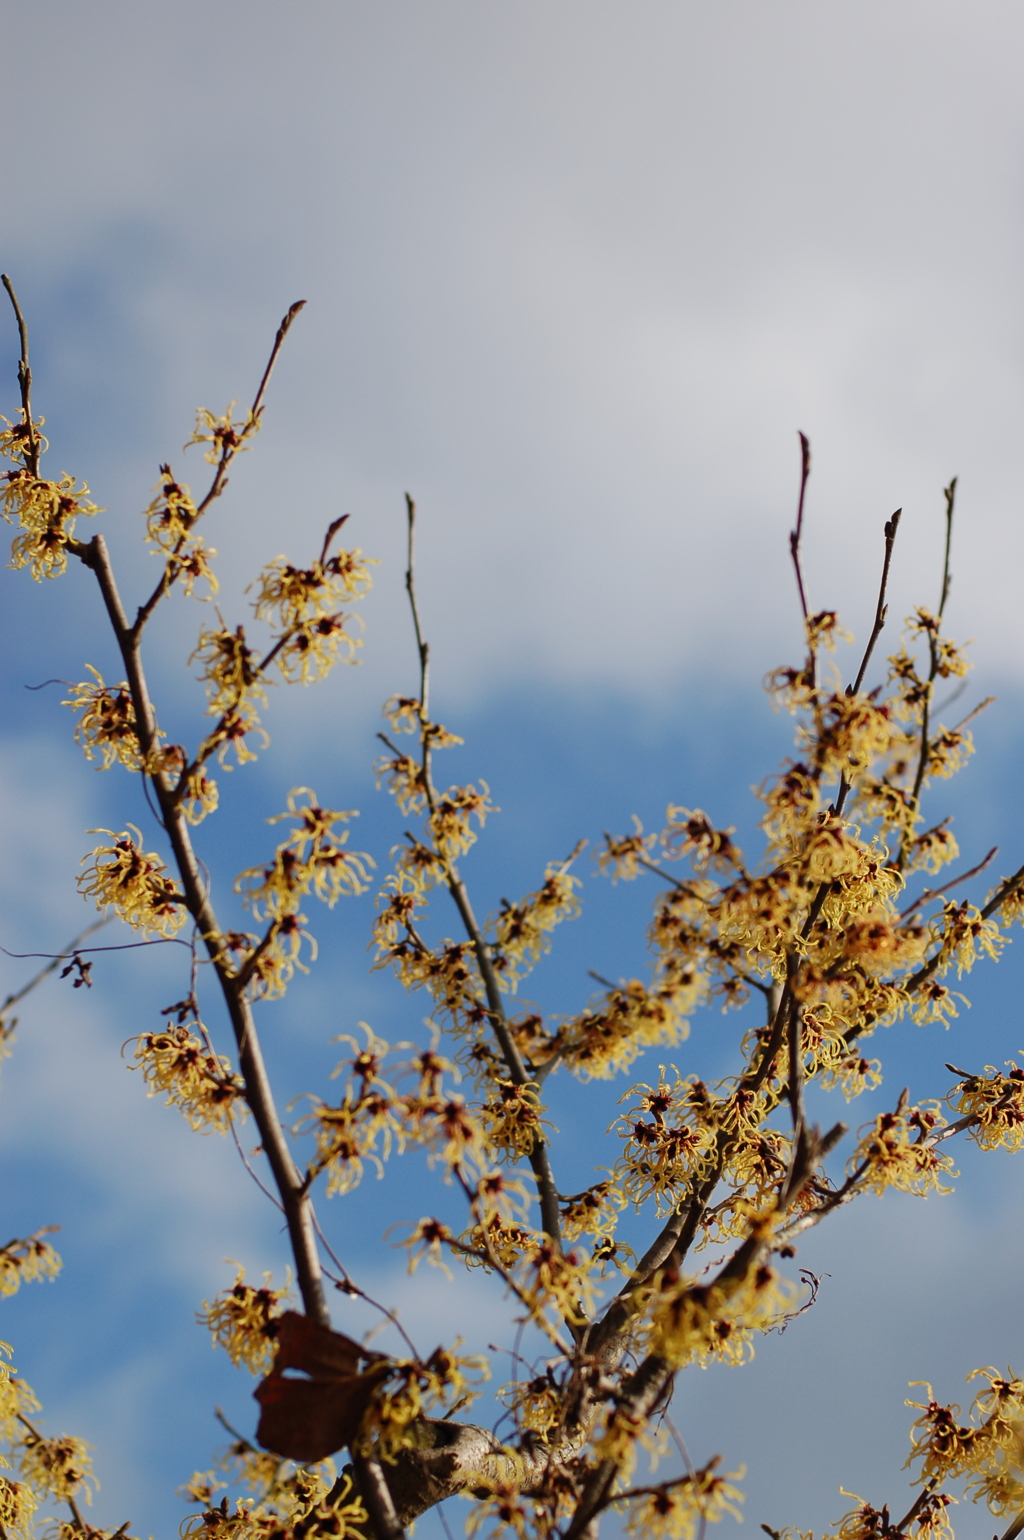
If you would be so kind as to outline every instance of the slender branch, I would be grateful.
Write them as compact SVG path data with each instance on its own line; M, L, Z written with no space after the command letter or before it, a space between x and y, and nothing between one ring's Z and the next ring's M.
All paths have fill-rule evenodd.
M257 422L262 412L264 397L280 351L289 329L306 302L298 301L292 305L279 326L268 362L249 413L246 429L235 444L224 442L211 485L196 509L189 523L190 531L226 486L226 472L248 433ZM143 605L139 607L133 629L133 637L137 640L156 606L168 591L176 574L172 569L182 545L184 535L169 556L157 585Z
M36 434L31 412L31 390L32 378L29 360L29 341L27 325L11 281L7 274L1 274L0 279L9 296L15 315L19 333L20 353L18 376L23 414L30 448L26 462L27 468L33 477L39 477L40 440Z
M689 892L691 885L684 881L676 878L655 863L643 857L636 857L637 864L654 873L680 891Z
M467 890L454 862L444 859L445 880L475 954L487 998L488 1016L511 1079L515 1085L525 1085L531 1080L508 1024L501 991L490 948L476 919ZM415 588L415 502L407 492L408 560L406 586L413 622L420 667L419 711L421 723L422 767L424 790L431 813L436 808L436 797L431 768L431 737L427 730L429 719L429 645L424 637ZM557 1185L554 1178L546 1141L538 1133L528 1159L538 1184L538 1195L543 1229L557 1248L561 1250L561 1224Z
M943 617L945 606L949 595L951 580L950 565L951 541L955 499L958 477L953 477L948 487L944 489L944 497L946 505L946 529L942 586L938 614L940 621Z
M410 605L420 666L420 687L419 698L421 718L424 722L429 721L429 646L423 636L415 587L415 527L416 505L410 494L406 493L407 517L407 565L405 583ZM425 753L429 754L429 745L424 743Z
M354 1283L350 1275L330 1245L321 1227L314 1211L313 1216L314 1227L328 1255L343 1276L336 1286L343 1292L351 1296L360 1298L385 1317L402 1338L414 1359L421 1361L421 1355L403 1326L397 1314L381 1304L374 1298Z
M917 768L911 796L912 809L917 809L930 755L930 712L935 680L938 674L940 658L937 643L937 635L930 632L928 638L930 661L929 675L922 710L920 746ZM944 492L946 507L946 528L942 584L938 617L939 623L942 620L951 582L950 564L951 542L957 480L955 476ZM906 841L901 849L898 865L902 866L905 856Z
M805 625L809 618L809 612L806 596L800 556L800 547L806 492L811 466L810 444L806 435L800 431L799 436L801 448L801 478L796 525L790 536L790 549L795 571L802 613Z
M963 718L956 724L952 730L954 732L959 732L982 712L998 699L994 696L987 696Z
M903 1533L911 1522L916 1518L936 1489L938 1484L937 1480L932 1480L921 1491L906 1514L893 1527L895 1533Z
M986 919L990 917L1012 893L1024 883L1024 864L1013 875L1000 885L996 892L981 909L981 916Z
M61 953L53 955L47 965L18 990L8 994L0 1005L0 1023L11 1008L38 986L48 975L55 971L59 963L80 950L79 944L88 937L109 923L112 916L107 915L94 922L69 942ZM0 948L8 957L46 955L47 954L16 954Z
M893 548L903 509L897 509L884 526L885 550L878 599L873 627L855 680L848 692L851 696L859 693L875 644L885 624L887 614L886 591Z
M977 875L989 865L998 851L998 846L991 848L982 861L968 871L951 878L940 887L933 889L925 889L919 897L900 913L900 919L904 920L921 906L949 891L954 887Z
M235 1036L248 1105L252 1111L286 1217L305 1312L321 1324L330 1326L308 1196L291 1153L275 1106L250 1003L221 951L220 928L192 845L190 832L168 774L159 772L149 777L158 799L182 885L185 904L199 931L218 977ZM141 754L145 761L156 742L156 723L141 658L139 639L128 625L103 537L99 535L76 552L97 578L123 660L133 704Z
M262 410L263 400L284 341L290 328L297 316L307 303L301 299L290 306L278 329L271 353L251 408L249 413L252 418L258 417Z
M794 998L789 1011L788 1032L788 1090L792 1115L795 1143L799 1143L803 1135L805 1124L804 1099L804 1071L802 1041L802 1010L799 1002Z

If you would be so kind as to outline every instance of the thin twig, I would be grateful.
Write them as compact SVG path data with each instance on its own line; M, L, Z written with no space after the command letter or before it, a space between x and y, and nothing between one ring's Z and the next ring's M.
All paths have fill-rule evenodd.
M951 729L952 732L959 732L982 712L998 699L994 696L987 696Z
M982 861L968 871L951 878L940 887L933 889L925 889L919 897L900 913L900 919L904 920L918 908L962 883L977 875L989 865L998 851L998 846L991 848Z
M800 431L799 436L801 448L801 478L796 525L790 536L790 549L795 571L804 623L810 619L800 558L800 548L806 491L811 467L810 443L806 435Z
M247 1171L264 1195L283 1213L284 1209L280 1201L262 1181L250 1162L242 1147L235 1124L234 1118L230 1117L229 1121L234 1142L239 1155Z
M336 1285L344 1292L354 1297L360 1298L380 1313L392 1324L403 1340L415 1360L422 1361L418 1350L402 1325L397 1314L383 1305L354 1283L348 1271L341 1262L327 1240L314 1211L313 1216L314 1227L328 1255L343 1276L342 1281Z
M873 627L855 680L847 694L854 695L859 693L875 644L885 624L887 614L886 591L893 548L903 509L897 509L884 526L885 550L878 599Z
M937 1480L931 1480L917 1496L911 1507L893 1528L893 1532L902 1534L910 1523L916 1518L936 1489L938 1484Z
M517 1086L528 1084L531 1079L508 1024L499 983L490 949L474 913L468 892L454 862L442 856L446 883L474 951L487 998L488 1016L511 1079ZM433 785L431 763L431 735L427 730L429 723L429 645L424 636L418 605L415 582L415 532L416 504L407 492L406 497L408 532L406 586L413 623L420 668L419 709L421 732L423 788L431 815L436 810L436 791ZM528 1158L538 1185L538 1195L543 1229L555 1246L561 1250L561 1226L557 1187L552 1170L546 1141L538 1134Z
M248 417L247 428L257 422L262 413L264 396L285 338L294 320L306 302L298 301L292 305L279 326L270 355ZM244 431L236 443L223 443L210 487L196 508L187 527L191 530L227 485L226 474L246 435ZM158 583L146 601L139 607L132 630L133 638L137 640L156 606L168 591L176 574L176 560L187 534L183 535L169 556Z
M802 1017L801 1004L794 998L790 1005L787 1031L788 1075L788 1089L794 1129L797 1136L804 1125L803 1090Z
M23 415L29 444L29 451L26 461L27 468L33 477L38 477L39 471L40 444L32 418L31 399L32 376L29 361L29 341L27 325L11 281L7 274L1 274L0 279L10 298L14 311L19 332L20 352L18 375Z
M141 942L92 947L80 947L54 954L40 952L24 953L17 953L0 946L0 952L9 957L17 959L52 958L52 966L72 956L77 952L81 955L87 955L171 944L190 946L189 942L179 937L161 937ZM113 916L106 916L102 921L81 934L87 935L100 926L110 922ZM37 978L42 978L51 969L47 968ZM13 998L20 998L23 991Z
M940 659L938 647L938 634L929 632L928 637L930 663L929 674L922 710L920 745L917 768L911 796L911 806L916 811L920 801L921 792L930 756L930 711L935 679L938 674ZM938 620L942 620L951 582L950 561L952 531L957 481L955 476L944 492L946 507L946 528L942 584ZM898 864L901 868L905 858L906 840L901 849Z
M79 943L109 923L113 916L107 915L93 923L67 944L64 950L58 954L33 953L27 954L19 954L0 947L0 951L12 958L26 959L31 958L50 957L50 961L21 988L7 995L0 1005L0 1022L11 1007L17 1003L40 984L48 975L55 971L60 962L83 951L91 952L109 949L103 948L80 948Z

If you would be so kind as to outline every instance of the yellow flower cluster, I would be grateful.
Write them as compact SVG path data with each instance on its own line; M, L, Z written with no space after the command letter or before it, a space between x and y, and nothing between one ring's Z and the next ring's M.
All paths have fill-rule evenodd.
M505 902L490 928L500 962L503 979L512 989L550 947L552 930L564 920L574 918L581 912L575 889L582 884L556 864L547 868L543 886L516 904Z
M840 1488L842 1495L854 1498L858 1505L833 1526L836 1530L836 1540L892 1540L898 1534L917 1540L954 1540L948 1513L948 1506L956 1500L943 1493L936 1492L926 1495L905 1531L897 1529L893 1523L887 1504L878 1510L865 1500ZM802 1536L799 1531L784 1530L778 1540L814 1540L812 1535Z
M17 1374L13 1367L0 1361L0 1437L11 1443L20 1438L24 1430L23 1419L40 1410L40 1405L30 1385ZM12 1350L8 1344L0 1342L0 1352L9 1358Z
M469 852L478 836L471 828L471 819L474 815L482 828L488 814L499 810L491 804L489 788L486 782L481 781L481 791L472 784L460 787L453 786L434 800L427 822L436 853L448 864Z
M123 681L117 686L107 686L100 673L90 665L85 665L94 679L71 686L70 698L62 702L80 714L75 729L75 739L83 748L87 759L92 760L97 750L101 756L104 770L118 762L133 771L142 770L143 762L137 732L135 711L128 685Z
M626 1198L611 1179L594 1185L580 1194L562 1200L562 1233L565 1240L572 1242L584 1234L595 1241L612 1236L616 1227L619 1215L626 1205Z
M607 991L601 1005L562 1022L549 1047L582 1079L610 1078L631 1064L646 1048L673 1046L687 1038L689 1028L685 1018L706 994L705 980L694 972L684 970L677 977L664 977L651 989L635 978Z
M256 618L271 622L275 640L272 653L283 676L290 682L308 683L326 675L339 658L350 662L361 642L346 630L347 616L336 607L345 600L359 600L372 586L367 562L359 550L339 552L330 557L326 554L336 525L330 531L320 558L308 568L298 568L279 556L264 569L259 578L259 595L255 604Z
M973 1370L967 1380L981 1379L984 1384L971 1406L968 1422L961 1422L960 1406L936 1403L930 1385L920 1381L928 1397L922 1403L910 1400L906 1404L922 1412L911 1428L912 1451L906 1465L919 1464L917 1480L932 1487L967 1476L967 1492L976 1500L983 1500L996 1515L1019 1512L1024 1506L1024 1384L1010 1372L1002 1376L992 1367Z
M425 1416L443 1417L454 1404L468 1405L477 1397L480 1382L488 1377L487 1362L478 1356L463 1356L439 1346L425 1362L399 1359L391 1361L389 1376L375 1394L363 1419L358 1441L360 1451L373 1450L375 1457L394 1464L403 1449L416 1445L418 1426Z
M238 764L255 759L256 755L246 742L247 735L259 731L265 745L269 740L259 725L258 705L267 705L265 681L254 653L247 643L243 626L238 626L233 633L222 626L217 630L202 630L190 662L197 658L202 665L200 680L205 683L208 700L207 714L220 718L213 730L202 743L197 755L197 763L201 764L214 755L225 769L227 752L233 748Z
M56 482L41 477L34 471L38 456L48 445L39 430L44 419L29 424L23 412L16 425L0 416L6 428L0 431L0 452L17 467L0 476L0 510L7 521L19 525L19 532L13 540L11 566L18 569L29 565L34 580L61 575L66 569L68 544L73 541L76 520L79 515L91 516L102 510L89 500L89 486L76 484L76 477L64 474Z
M258 919L266 914L274 920L296 914L302 897L311 893L331 907L343 893L357 894L365 890L368 880L367 866L374 864L368 855L343 850L349 834L337 827L357 815L352 812L324 809L318 805L315 795L308 787L297 787L289 793L287 810L267 820L272 824L291 817L298 825L278 848L271 865L245 870L234 885Z
M627 1533L639 1540L652 1536L659 1540L692 1540L696 1532L708 1523L719 1522L727 1515L741 1520L738 1504L744 1500L735 1483L743 1479L744 1469L722 1475L715 1474L719 1461L717 1457L702 1468L672 1482L663 1483L630 1506L626 1525Z
M157 933L165 937L171 937L185 921L186 912L180 887L166 877L165 864L156 856L143 850L141 832L130 824L130 831L118 834L106 829L94 831L109 834L115 843L110 847L100 846L92 853L91 863L78 879L78 886L84 897L92 897L99 909L111 905L120 918L145 934Z
M205 1301L197 1319L211 1332L214 1347L224 1347L234 1365L244 1364L254 1375L267 1374L274 1356L275 1320L281 1313L281 1304L289 1289L274 1290L270 1286L271 1274L265 1274L263 1287L256 1288L245 1282L245 1269L239 1268L233 1285L216 1297L212 1304Z
M342 1478L338 1495L329 1501L326 1492L321 1493L318 1484L315 1496L306 1496L313 1489L304 1472L294 1478L293 1488L276 1492L272 1499L260 1502L249 1498L238 1499L231 1505L225 1496L220 1504L190 1516L181 1526L182 1540L259 1540L365 1540L368 1516L360 1498L354 1497L351 1478Z
M235 889L257 918L269 918L269 927L262 940L246 933L231 932L219 938L221 959L245 982L254 997L275 998L283 994L296 967L307 971L299 958L302 940L308 940L314 959L317 945L305 928L306 918L300 911L301 898L311 895L332 906L343 893L358 894L365 890L372 859L368 854L344 850L348 832L338 827L357 814L320 808L311 789L301 786L290 791L287 810L267 821L273 823L291 817L297 824L268 865L247 869L236 878Z
M727 1104L716 1101L703 1082L692 1076L684 1080L678 1076L671 1088L663 1078L657 1086L637 1085L623 1099L640 1098L613 1126L627 1142L615 1173L621 1195L638 1207L653 1195L659 1213L672 1211L691 1186L709 1172L716 1156L719 1121Z
M1002 1074L992 1066L986 1066L983 1075L965 1076L946 1099L956 1112L974 1120L968 1136L984 1149L1005 1148L1015 1152L1024 1146L1024 1071L1012 1061L1007 1061L1008 1073Z
M213 1131L225 1133L236 1116L245 1117L244 1081L232 1071L228 1059L214 1053L206 1040L198 1036L182 1022L161 1032L144 1034L135 1039L134 1067L141 1069L149 1096L166 1095L166 1105L177 1106L193 1128L202 1133Z
M208 598L218 591L219 583L209 564L210 559L217 556L217 550L206 547L201 536L193 533L198 512L188 487L180 484L173 477L170 465L161 465L161 480L155 489L157 495L146 510L147 530L146 538L154 552L166 556L165 579L167 586L180 579L187 595L193 596L195 583L203 578L209 586Z
M58 1227L49 1226L24 1239L15 1238L0 1248L0 1295L9 1296L15 1294L23 1283L54 1278L61 1271L62 1261L56 1250L43 1237Z
M635 828L633 834L615 837L606 832L604 836L604 846L597 852L596 859L599 870L616 882L621 879L631 881L641 875L642 866L650 861L658 841L658 835L654 833L645 835L641 821L634 813L633 820Z
M446 1167L468 1176L489 1164L482 1125L461 1097L445 1092L437 1082L432 1064L421 1076L417 1089L399 1094L384 1080L365 1081L358 1088L350 1081L339 1106L333 1107L314 1097L312 1109L299 1126L315 1136L317 1152L311 1167L311 1175L327 1172L327 1195L346 1193L360 1183L367 1161L382 1175L382 1163L395 1148L400 1153L411 1143L425 1148Z
M92 1474L88 1447L81 1439L63 1434L49 1440L30 1433L25 1439L21 1460L21 1469L25 1478L38 1493L62 1500L83 1498L90 1503L92 1499L92 1488L98 1484Z
M702 1366L717 1360L733 1366L743 1364L753 1357L752 1333L771 1330L792 1307L796 1287L764 1261L751 1266L739 1277L703 1285L667 1274L657 1277L650 1289L652 1312L650 1332L652 1349L677 1369L694 1360Z
M925 1103L918 1106L905 1106L878 1116L863 1129L856 1149L848 1163L849 1175L856 1174L863 1187L880 1195L889 1187L920 1195L933 1191L941 1193L952 1190L942 1184L943 1176L957 1176L951 1159L937 1150L931 1136L946 1124L938 1111L938 1103Z
M543 1129L552 1125L541 1115L543 1110L536 1085L519 1085L507 1080L498 1080L495 1095L480 1110L479 1117L489 1153L497 1160L516 1162L528 1157L538 1142L544 1138Z
M30 1540L34 1533L34 1517L38 1504L38 1499L30 1486L25 1482L19 1482L0 1475L0 1524L8 1535L14 1535L20 1540Z

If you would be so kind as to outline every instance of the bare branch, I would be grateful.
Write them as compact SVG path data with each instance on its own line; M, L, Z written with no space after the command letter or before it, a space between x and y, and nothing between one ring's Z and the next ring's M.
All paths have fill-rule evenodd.
M799 436L801 448L801 478L796 525L790 536L790 547L797 583L802 613L805 625L809 618L809 611L806 596L800 556L800 548L806 491L811 467L810 443L806 435L800 431Z
M897 509L884 526L885 549L881 579L873 627L855 681L847 693L854 695L860 691L875 644L885 624L887 614L886 591L893 548L903 509Z
M919 897L900 913L900 918L905 919L920 907L935 898L949 891L956 886L976 876L988 866L998 852L999 846L991 848L982 861L968 871L953 877L936 889L925 889Z
M38 477L41 446L32 418L31 401L31 390L32 378L29 360L29 341L27 325L9 275L1 274L0 279L9 296L15 315L19 333L20 351L18 374L22 408L29 446L27 468L32 475Z

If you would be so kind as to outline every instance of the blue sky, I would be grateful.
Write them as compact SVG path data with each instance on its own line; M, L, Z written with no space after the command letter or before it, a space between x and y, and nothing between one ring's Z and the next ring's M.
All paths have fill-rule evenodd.
M382 862L403 828L370 774L381 700L414 685L412 638L402 596L403 493L417 496L421 520L420 584L440 717L465 737L451 776L487 779L502 810L466 867L483 912L533 886L547 860L638 815L655 827L669 799L704 807L755 850L752 788L788 750L788 724L772 714L759 681L799 643L788 549L802 428L815 446L806 552L813 603L837 607L861 638L871 614L884 518L903 506L888 637L911 604L937 600L943 484L961 476L950 628L977 641L965 710L989 692L999 699L977 726L978 756L947 798L966 863L998 841L1002 870L1020 865L1021 657L1022 129L1017 72L1024 22L1011 4L671 5L268 4L44 0L5 19L1 109L9 177L2 256L31 322L37 407L48 417L52 465L90 481L128 594L151 576L137 529L162 459L199 485L199 460L180 456L195 408L250 395L283 310L307 298L274 380L264 431L213 516L225 615L245 618L245 584L281 549L301 559L340 512L351 512L346 538L379 559L361 663L312 690L276 691L268 755L224 781L231 809L201 829L203 849L222 885L270 847L265 819L301 781L332 805L362 809L352 840ZM1 1331L57 1428L94 1443L101 1521L172 1534L183 1510L172 1493L218 1442L214 1403L252 1427L248 1382L211 1349L192 1312L231 1278L224 1256L280 1273L285 1257L273 1216L225 1141L196 1138L126 1072L118 1048L182 993L175 948L103 958L90 994L50 981L25 1004L15 1057L2 1070L3 1207L10 1234L59 1221L64 1276L4 1303ZM959 1192L948 1200L866 1202L804 1246L799 1261L828 1274L816 1309L763 1345L751 1370L683 1377L674 1414L694 1452L748 1465L747 1523L823 1528L844 1510L837 1486L899 1502L908 1380L929 1377L951 1399L977 1363L1020 1364L1021 1185L1013 1161L963 1153ZM54 948L89 919L73 885L90 827L146 821L138 786L85 765L55 690L24 691L48 677L119 676L85 572L49 586L5 575L1 943L14 952ZM322 1085L339 1052L328 1041L364 1018L393 1039L420 1033L424 1007L368 973L369 898L316 917L322 964L264 1018L281 1100ZM501 1291L476 1279L458 1296L435 1274L407 1281L382 1228L451 1201L409 1157L398 1180L322 1206L330 1234L423 1340L510 1341ZM968 986L974 1005L945 1036L906 1028L879 1043L887 1085L941 1095L945 1061L996 1064L1020 1046L1020 956ZM571 1011L588 997L588 967L616 977L640 970L651 887L610 887L587 876L584 910L527 989L546 1010ZM150 672L165 720L194 725L201 700L184 667L201 613L181 602L154 627ZM554 1081L551 1105L580 1183L603 1159L617 1089ZM680 1067L726 1072L736 1019L700 1016ZM0 411L16 406L14 327L0 320ZM20 985L32 964L3 961L0 992ZM339 1328L363 1324L338 1300Z

